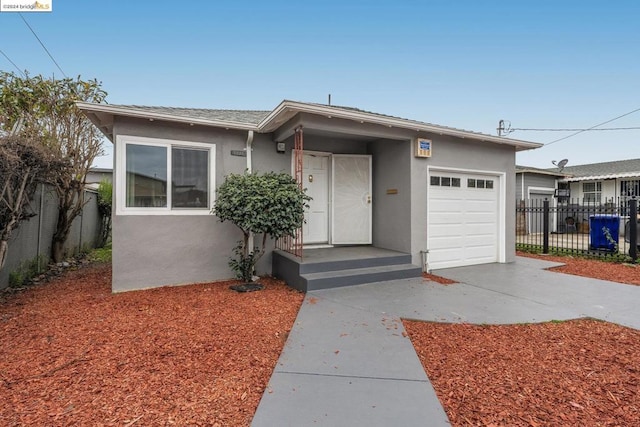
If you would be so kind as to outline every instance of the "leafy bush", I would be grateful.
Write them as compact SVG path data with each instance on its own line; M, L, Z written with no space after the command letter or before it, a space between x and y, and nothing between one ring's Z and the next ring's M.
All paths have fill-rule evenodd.
M256 261L264 254L267 238L277 239L286 236L294 236L296 231L302 226L304 219L304 210L310 198L290 174L269 172L262 175L256 173L232 174L227 176L224 183L219 187L214 207L212 211L222 222L229 221L238 227L243 233L243 239L233 251L238 258L232 258L229 265L236 273L239 279L250 282L254 273ZM249 237L252 233L262 234L262 242L260 247L249 248Z

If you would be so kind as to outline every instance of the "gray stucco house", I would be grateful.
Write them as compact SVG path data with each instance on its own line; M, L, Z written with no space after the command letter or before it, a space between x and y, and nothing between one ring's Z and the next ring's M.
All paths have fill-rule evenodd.
M284 101L271 111L238 111L78 103L79 108L114 144L113 291L119 291L226 279L233 276L227 264L232 249L241 235L232 224L222 223L210 213L216 190L228 173L241 173L247 169L260 172L271 171L293 173L313 198L299 241L288 248L305 251L304 257L321 247L324 253L346 247L373 248L403 254L407 262L428 270L481 263L508 262L515 260L515 152L540 147L536 143L483 134L344 107L289 101ZM272 250L260 261L258 273L272 273L279 250Z
M516 165L516 200L520 201L525 200L540 200L549 199L553 204L553 199L559 182L569 175L557 170L543 169L526 166Z

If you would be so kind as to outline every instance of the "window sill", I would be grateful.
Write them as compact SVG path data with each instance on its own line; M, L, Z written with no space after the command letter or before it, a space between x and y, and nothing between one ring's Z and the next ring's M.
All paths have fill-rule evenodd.
M116 213L117 216L185 216L212 215L210 209L193 210L187 209L176 209L172 210L166 209L127 209L117 210Z

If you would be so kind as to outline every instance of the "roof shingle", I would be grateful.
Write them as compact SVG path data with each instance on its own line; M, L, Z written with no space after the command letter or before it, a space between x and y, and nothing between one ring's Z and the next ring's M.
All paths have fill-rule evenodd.
M157 106L127 105L119 105L109 104L113 106L139 110L159 114L164 114L187 118L194 118L208 120L213 120L240 123L255 125L259 124L271 111L255 110L236 110L214 109L190 108L169 107Z

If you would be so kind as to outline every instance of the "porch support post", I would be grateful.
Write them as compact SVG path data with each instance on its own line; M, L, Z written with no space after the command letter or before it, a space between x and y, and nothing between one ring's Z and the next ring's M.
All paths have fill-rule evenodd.
M295 129L294 145L295 151L295 179L301 189L303 188L303 166L304 158L303 154L304 144L304 137L303 126L301 125ZM303 258L303 231L301 226L296 232L296 236L293 247L296 256Z
M301 188L302 188L303 179L302 174L303 176L303 139L304 141L303 135L304 135L302 126L300 126L295 129L294 149L295 147L295 178Z

